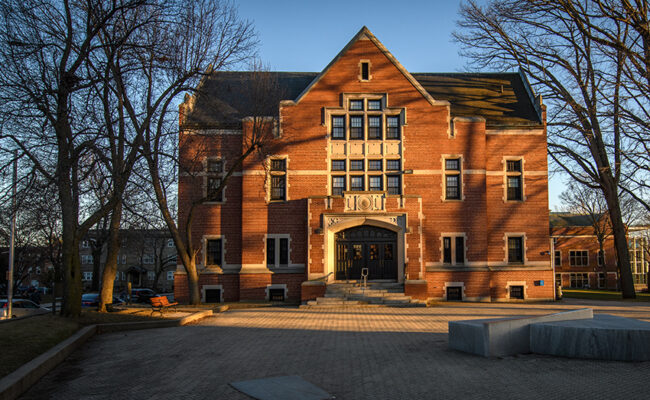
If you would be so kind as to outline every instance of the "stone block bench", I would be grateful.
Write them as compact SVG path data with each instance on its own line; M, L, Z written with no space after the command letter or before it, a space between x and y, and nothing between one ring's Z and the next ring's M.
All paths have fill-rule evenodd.
M600 314L591 319L536 323L530 324L530 350L534 353L577 358L581 358L622 361L650 361L650 322L610 315Z
M580 309L541 316L492 319L481 319L449 322L449 347L461 351L486 357L505 356L530 352L530 325L536 323L584 319L593 319L593 309Z

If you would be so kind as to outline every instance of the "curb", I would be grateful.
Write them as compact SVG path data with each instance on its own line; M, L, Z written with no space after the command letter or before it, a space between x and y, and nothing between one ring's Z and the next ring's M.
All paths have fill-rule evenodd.
M207 310L194 313L180 319L164 321L152 321L102 324L92 325L84 327L70 337L39 356L31 360L0 380L0 400L14 400L26 391L41 378L53 369L94 335L98 334L121 331L174 327L182 326L213 315L213 310ZM218 309L220 313L228 309Z

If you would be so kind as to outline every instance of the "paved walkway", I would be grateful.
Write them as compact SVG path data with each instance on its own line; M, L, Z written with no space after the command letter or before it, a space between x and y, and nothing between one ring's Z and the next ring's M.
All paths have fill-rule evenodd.
M248 399L230 386L229 382L284 375L299 375L340 399L427 399L448 398L471 399L646 399L650 396L650 362L632 363L578 360L532 355L487 359L447 349L447 324L450 320L539 314L581 307L576 303L587 303L598 311L650 321L650 306L646 303L606 303L574 301L560 305L498 304L446 304L440 307L411 309L387 307L316 309L276 308L235 310L204 320L195 326L126 332L96 336L32 388L23 398L32 399Z

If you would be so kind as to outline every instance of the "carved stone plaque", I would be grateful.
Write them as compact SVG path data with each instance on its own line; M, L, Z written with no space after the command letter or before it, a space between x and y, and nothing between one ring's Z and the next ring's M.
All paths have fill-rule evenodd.
M345 196L345 212L372 212L385 211L385 197L383 193L347 193Z

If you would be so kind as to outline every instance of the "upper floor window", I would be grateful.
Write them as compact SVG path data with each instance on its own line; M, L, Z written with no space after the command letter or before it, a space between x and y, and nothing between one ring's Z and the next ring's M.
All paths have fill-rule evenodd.
M286 200L286 159L271 159L271 186L270 199L273 200L282 201Z
M350 139L360 140L364 140L364 125L363 121L364 117L362 116L350 116Z
M397 195L401 194L401 176L399 175L388 175L386 176L387 182L387 191L389 195Z
M506 180L507 200L512 201L518 201L523 199L522 180L522 160L506 160Z
M344 175L341 175L337 176L332 176L332 195L335 196L341 196L346 189L346 176Z
M333 171L346 171L346 160L332 160L331 169Z
M461 163L459 158L452 159L445 159L445 200L459 200L462 198L461 193Z
M381 191L382 189L382 176L380 175L370 175L368 178L369 191Z
M358 176L350 176L350 190L355 191L364 191L364 177L365 176L362 175Z
M206 195L207 201L218 202L223 202L224 198L223 187L220 191L219 189L222 184L222 174L224 170L224 161L221 159L208 159L206 163Z
M443 236L443 263L448 264L455 265L459 265L464 264L465 260L465 238L462 236Z
M370 79L370 67L369 62L365 61L360 63L360 70L361 80L366 81Z
M561 266L562 263L561 252L560 250L555 250L554 259L555 266Z
M508 263L524 263L524 256L523 237L519 236L515 236L513 237L508 237L507 243L508 247Z
M355 100L350 100L349 105L349 110L354 111L363 111L364 109L364 100L362 99L353 99Z
M605 265L605 255L604 251L598 250L597 256L597 260L598 266L602 266Z
M383 163L381 159L379 160L368 160L368 171L382 171L382 165Z
M388 159L390 160L386 160L386 170L389 171L399 171L400 169L401 160L397 159Z
M345 130L346 130L345 121L345 116L332 116L332 133L331 135L332 139L345 139L346 135Z
M350 171L364 171L364 160L350 160Z
M573 267L588 266L589 262L588 251L586 250L570 250L569 253L569 258L570 266Z
M367 103L368 105L368 110L371 111L380 111L382 108L382 101L380 100L373 100L369 99Z
M386 116L386 123L387 127L386 132L386 139L400 139L401 135L400 120L400 116Z
M368 116L368 139L377 139L382 140L382 118L381 114L376 116Z

